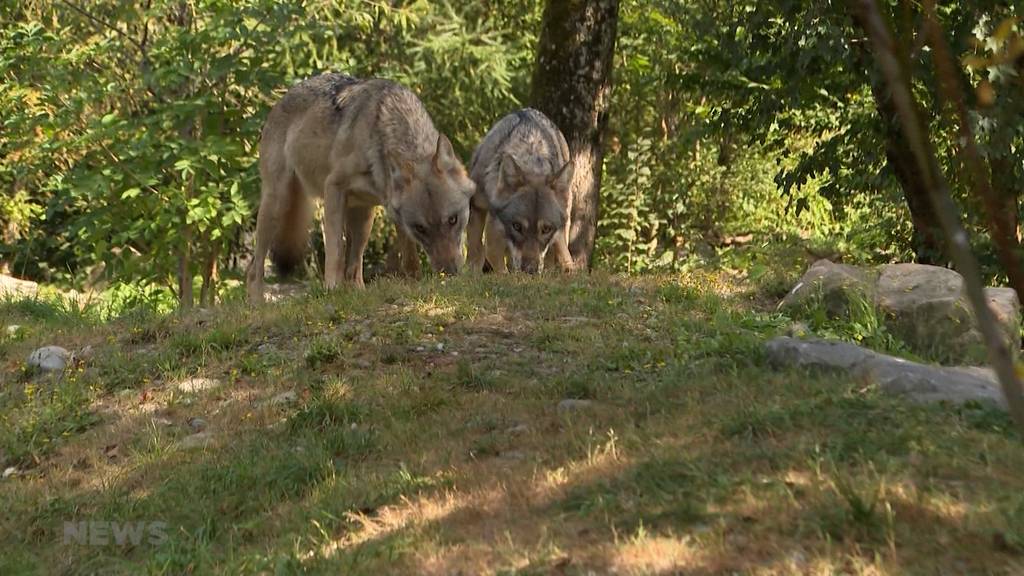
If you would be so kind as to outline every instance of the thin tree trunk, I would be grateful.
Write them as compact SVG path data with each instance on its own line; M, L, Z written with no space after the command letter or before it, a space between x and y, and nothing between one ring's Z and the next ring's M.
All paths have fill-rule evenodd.
M899 124L899 117L888 88L881 79L872 75L871 87L877 111L882 122L886 145L886 159L900 186L909 210L913 227L912 242L916 262L924 264L941 265L945 264L941 227L937 217L928 200L928 191L924 186L925 179L921 173L914 158L914 154Z
M542 27L532 82L531 104L552 119L566 137L575 166L569 248L576 267L583 270L590 267L599 216L604 139L610 101L611 74L616 36L619 4L618 0L548 0L543 14Z
M965 291L989 354L990 362L999 379L1008 408L1020 432L1024 434L1024 393L1015 366L1013 355L988 304L978 262L971 250L969 235L960 223L959 210L951 195L948 184L939 164L918 104L913 95L909 76L885 18L875 0L848 0L855 18L871 39L874 54L887 85L905 137L911 148L918 171L923 177L930 204L941 225L946 248L957 269L964 278ZM979 182L972 182L977 194Z
M183 183L184 199L179 252L177 276L180 309L188 309L194 305L193 282L192 268L191 264L193 231L187 220L188 204L192 197L194 190L194 174ZM188 1L180 1L170 18L174 25L185 30L190 29L192 24L192 8ZM182 141L186 143L192 141L196 136L196 120L192 117L185 118L179 130L179 135ZM180 97L191 93L191 82L186 80L178 90Z
M210 307L215 304L217 291L218 271L219 243L213 242L208 237L204 237L204 242L209 248L204 264L202 274L202 283L199 301L201 306Z

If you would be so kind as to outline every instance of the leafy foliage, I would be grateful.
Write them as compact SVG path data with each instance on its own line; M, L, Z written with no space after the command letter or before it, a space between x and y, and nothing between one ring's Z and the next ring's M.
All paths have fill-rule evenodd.
M0 122L0 262L17 274L68 284L93 283L97 277L144 285L146 293L173 293L172 280L183 265L189 279L208 275L215 266L237 272L247 258L259 187L256 166L260 128L269 108L294 81L327 70L394 78L417 91L464 158L495 119L526 103L542 2L525 0L498 3L457 0L434 2L156 0L140 3L31 0L0 5L0 108L5 112ZM597 259L604 267L633 273L686 267L695 259L714 258L742 237L827 242L850 259L886 261L912 259L912 228L905 198L886 156L885 127L874 98L871 53L843 3L800 0L684 3L667 0L623 0L621 7ZM962 67L973 123L998 188L1015 215L1024 179L1024 145L1020 13L1010 2L951 2L939 11ZM937 93L918 7L894 0L887 5L910 55L908 65L942 146L939 153L948 170L957 166L955 122ZM967 182L954 181L954 191L993 276L999 276L977 205L966 195ZM383 261L390 230L379 225L367 258L370 265Z

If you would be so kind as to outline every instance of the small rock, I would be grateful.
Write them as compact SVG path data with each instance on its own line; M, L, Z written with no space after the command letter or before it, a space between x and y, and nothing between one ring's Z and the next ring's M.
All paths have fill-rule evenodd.
M506 432L507 433L514 436L517 436L525 434L530 430L529 426L525 424L518 424L507 429Z
M293 391L287 391L276 395L269 400L268 404L274 406L289 404L297 402L298 398L296 393Z
M162 426L166 427L173 426L173 421L167 418L163 417L152 417L151 422L155 425Z
M272 343L264 343L259 345L255 350L260 354L270 354L276 351L275 347Z
M18 474L19 470L15 467L11 466L6 468L3 473L3 478L5 479Z
M45 346L34 351L28 358L28 364L30 367L37 368L44 371L60 371L64 370L71 357L70 351L58 346Z
M208 423L205 419L198 417L193 417L186 422L193 433L199 433L204 431L208 427Z
M219 380L215 379L196 377L179 382L176 387L178 391L188 393L196 393L220 387L221 383Z
M444 344L442 343L437 343L435 346L436 351L441 352L443 352L444 348Z
M18 335L22 328L20 325L8 325L5 330L7 336L12 338Z
M521 451L513 450L511 451L502 452L499 456L500 459L511 461L520 461L526 459L526 454Z
M200 448L204 448L209 444L212 439L212 435L208 432L201 432L187 436L178 442L178 448L186 450Z
M572 412L586 409L592 406L593 402L589 400L577 399L564 399L557 404L557 411L560 413Z

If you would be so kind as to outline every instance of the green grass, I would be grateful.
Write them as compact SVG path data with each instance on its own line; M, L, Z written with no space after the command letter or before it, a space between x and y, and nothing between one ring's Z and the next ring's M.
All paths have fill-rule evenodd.
M253 310L241 303L185 314L125 313L112 320L36 301L0 303L5 323L25 326L0 342L0 467L15 466L19 473L0 482L1 574L97 573L552 574L620 573L625 574L935 574L954 566L961 573L1012 574L1024 570L1024 453L1004 414L976 407L917 406L881 395L865 383L838 376L771 370L761 353L763 342L792 324L772 307L783 272L769 271L748 280L694 270L682 276L464 277L407 282L382 280L360 290L322 291ZM166 521L168 537L157 544L89 546L61 542L64 521ZM25 372L24 361L31 349L49 343L94 353L60 378ZM207 420L208 445L182 448L194 416ZM192 377L216 379L220 386L187 395L176 383ZM867 317L843 336L882 336ZM592 401L579 410L559 411L558 402L571 398ZM295 401L270 401L287 390Z

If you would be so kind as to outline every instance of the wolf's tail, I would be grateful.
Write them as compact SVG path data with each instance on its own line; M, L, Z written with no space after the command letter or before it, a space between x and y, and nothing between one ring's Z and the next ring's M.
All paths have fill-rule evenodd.
M284 277L291 275L303 267L309 246L310 235L309 230L313 212L313 206L311 200L303 191L297 177L293 176L290 180L287 192L283 199L277 229L271 244L270 258L278 275Z

